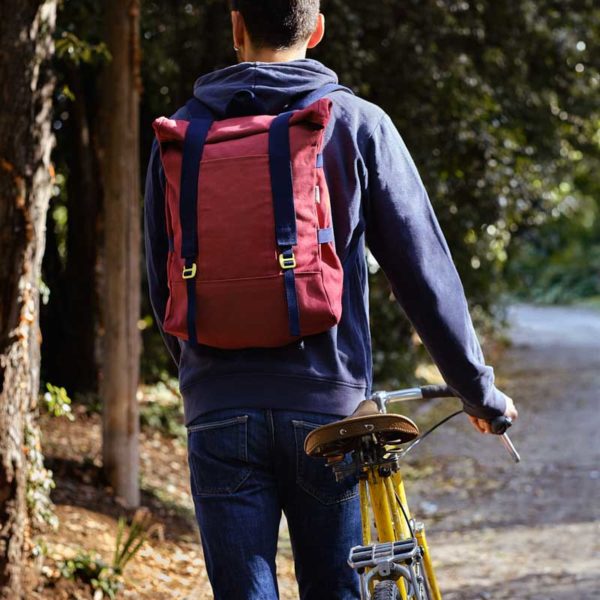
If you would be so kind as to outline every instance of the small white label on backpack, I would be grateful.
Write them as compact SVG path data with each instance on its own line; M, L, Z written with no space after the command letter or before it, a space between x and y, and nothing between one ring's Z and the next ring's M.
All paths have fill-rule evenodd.
M320 190L319 186L315 186L315 202L318 204L320 204Z

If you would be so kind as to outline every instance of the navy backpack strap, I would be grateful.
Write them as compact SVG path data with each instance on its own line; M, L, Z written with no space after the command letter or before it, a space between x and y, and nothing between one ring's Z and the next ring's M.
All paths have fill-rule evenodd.
M279 115L272 121L269 131L269 162L273 202L276 238L279 252L278 259L284 274L284 283L288 312L289 330L292 337L300 337L300 318L294 270L296 266L296 260L293 249L297 242L296 220L294 199L289 129L289 122L294 110L302 109L333 92L338 91L352 92L346 87L331 83L326 85L303 96L289 105L288 111Z
M336 83L329 83L303 96L297 100L292 102L292 103L288 108L288 110L294 110L303 109L307 107L311 104L332 93L338 91L344 91L353 95L353 91L346 87Z
M191 344L196 345L197 341L195 320L196 312L196 283L197 265L196 260L198 249L197 213L198 199L198 183L200 164L206 139L214 118L210 110L198 100L192 99L186 105L192 117L187 128L183 148L180 191L179 214L182 231L182 237L181 256L184 261L182 277L187 282L187 317L188 339Z
M276 240L279 252L278 258L280 266L284 273L284 283L287 303L290 335L294 337L300 336L300 326L299 311L294 271L296 264L293 248L297 243L297 232L294 200L289 130L289 122L292 112L287 112L279 115L272 121L269 131L269 161L274 213Z

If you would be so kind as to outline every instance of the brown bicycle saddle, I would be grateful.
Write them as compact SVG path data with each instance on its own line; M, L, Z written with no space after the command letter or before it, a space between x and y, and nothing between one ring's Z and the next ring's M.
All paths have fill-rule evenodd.
M418 428L412 420L402 415L380 413L376 402L372 400L364 400L358 406L352 415L340 420L320 427L310 432L305 439L304 448L306 453L310 456L318 457L340 455L357 448L359 440L366 434L374 434L380 443L388 444L400 444L408 442L416 438L419 434Z

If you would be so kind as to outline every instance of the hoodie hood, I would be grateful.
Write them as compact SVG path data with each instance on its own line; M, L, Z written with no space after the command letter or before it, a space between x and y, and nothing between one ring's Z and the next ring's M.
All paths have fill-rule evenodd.
M277 114L283 111L290 100L308 93L328 83L338 83L337 75L318 61L311 59L300 59L287 62L268 63L264 62L245 62L221 69L200 77L194 85L194 96L205 104L218 116L223 116L226 108L235 93L244 90L250 90L262 104L268 114Z

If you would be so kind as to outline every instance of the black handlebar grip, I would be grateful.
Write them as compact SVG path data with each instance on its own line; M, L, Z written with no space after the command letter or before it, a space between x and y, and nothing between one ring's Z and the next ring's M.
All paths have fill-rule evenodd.
M512 420L508 417L500 416L493 419L490 423L491 429L494 434L500 435L504 434L507 430L512 424Z
M424 399L441 398L452 398L457 397L456 393L447 385L427 385L420 388L422 395Z

